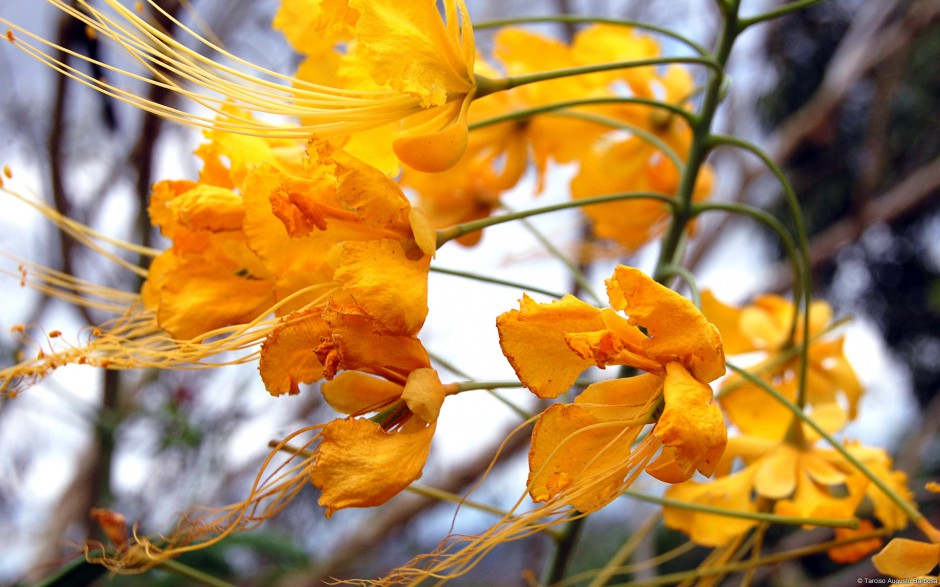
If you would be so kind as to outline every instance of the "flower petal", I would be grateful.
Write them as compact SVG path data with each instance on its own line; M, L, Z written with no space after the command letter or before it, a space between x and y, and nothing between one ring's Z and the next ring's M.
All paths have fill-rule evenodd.
M547 409L540 417L533 432L529 458L530 471L527 485L531 498L537 502L547 501L565 492L569 493L569 503L579 511L590 512L602 507L622 491L624 479L632 466L632 445L644 425L626 426L617 421L606 422L599 418L596 410L577 404L556 404Z
M600 316L600 310L570 295L566 295L562 300L541 304L524 294L520 302L520 309L501 314L497 320L501 348L522 383L539 397L554 398L568 390L583 370L593 365L594 361L580 357L571 350L565 340L566 333L595 331L603 328L604 324Z
M355 416L379 410L400 398L403 390L401 385L357 371L346 371L336 376L333 380L324 382L320 388L324 398L331 407L342 413Z
M321 434L321 442L315 453L316 460L311 473L311 482L323 492L317 503L326 508L327 517L337 510L350 507L368 507L382 505L420 477L429 452L435 424L427 425L420 419L413 418L399 430L388 432L372 421L360 419L346 419L333 421L324 427Z
M707 476L714 472L727 444L727 433L722 415L710 387L691 376L679 362L667 363L663 394L665 402L663 412L653 432L665 446L674 448L676 462L689 479L696 470Z
M720 333L691 302L670 289L656 282L637 269L621 265L616 268L613 276L606 282L612 308L625 311L631 323L643 327L650 336L645 349L647 356L662 364L678 360L698 380L708 382L720 377L726 371Z
M271 395L298 394L300 383L309 384L323 378L323 367L314 351L328 332L327 325L320 319L318 311L308 311L303 313L292 314L289 321L278 324L267 337L262 347L259 365L259 370L266 388Z
M940 562L940 544L934 544L902 538L893 538L881 552L872 557L872 561L879 572L897 578L914 578L931 572Z

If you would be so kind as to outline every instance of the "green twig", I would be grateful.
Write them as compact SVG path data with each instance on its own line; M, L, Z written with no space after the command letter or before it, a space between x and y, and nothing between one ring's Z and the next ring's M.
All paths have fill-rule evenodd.
M437 249L449 241L479 230L500 224L543 214L574 208L637 199L657 200L671 206L676 206L676 199L665 194L653 192L630 192L605 195L569 201L553 205L499 215L459 224L437 230Z
M858 518L843 519L821 518L807 518L758 512L746 512L710 506L662 497L658 497L639 493L627 489L623 494L642 501L654 503L669 507L726 517L789 525L810 525L822 527L859 529L859 522Z
M518 282L491 277L483 276L475 273L443 268L431 265L430 271L436 273L466 278L482 282L511 287L530 292L539 293L557 299L561 298L565 295Z
M527 119L539 115L581 106L627 104L643 105L668 111L685 119L691 126L697 118L695 114L677 105L644 98L611 96L612 97L593 98L564 101L515 111L475 122L468 125L470 131L503 123Z
M741 31L755 24L778 18L800 10L821 2L824 0L798 0L790 3L764 13L750 17L741 19L740 24Z
M630 27L657 33L677 41L689 47L701 55L707 55L708 51L702 46L688 38L672 30L647 23L639 21L592 16L554 15L541 16L521 17L498 19L473 23L473 29L478 30L490 28L495 28L513 25L552 22L577 24L584 23L594 23Z

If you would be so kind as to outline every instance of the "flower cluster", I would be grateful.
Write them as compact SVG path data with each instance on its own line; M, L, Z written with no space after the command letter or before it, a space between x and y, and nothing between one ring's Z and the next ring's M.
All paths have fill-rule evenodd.
M165 240L165 249L124 245L150 262L139 268L98 246L106 237L0 183L0 190L37 208L70 237L134 271L142 280L139 291L123 292L95 286L71 275L24 262L17 273L24 285L112 316L74 345L52 330L35 354L0 370L0 392L11 398L63 365L82 364L111 369L202 369L256 362L261 384L272 397L316 392L335 413L275 441L245 501L185 515L171 532L147 537L116 512L98 507L91 512L107 543L89 541L85 557L117 571L144 571L274 517L309 484L317 489L326 518L345 508L381 507L422 477L447 397L470 390L523 387L539 398L538 411L515 430L528 435L527 479L514 506L480 534L451 536L441 546L371 584L417 584L430 577L444 581L468 573L491 549L591 515L622 498L643 474L665 485L661 522L719 553L711 560L757 560L770 523L838 528L826 549L837 562L854 563L882 547L884 538L914 522L931 543L896 538L871 560L883 573L906 578L929 573L937 563L939 534L911 503L906 474L896 470L887 451L835 437L857 416L864 389L845 355L830 305L811 301L806 254L794 259L795 300L766 294L740 310L701 290L683 254L701 213L719 209L763 219L787 240L807 244L799 226L791 239L782 224L747 206L709 204L714 181L708 153L724 143L710 131L726 86L725 69L733 38L761 19L731 18L739 3L720 2L728 27L714 53L685 39L694 56L675 56L660 43L664 28L623 21L590 22L562 40L506 25L492 35L492 52L482 53L464 0L282 0L272 25L301 58L291 76L241 62L149 0L162 25L114 0L103 6L48 0L95 39L120 45L149 74L108 70L190 98L210 113L191 113L125 90L108 78L90 76L71 61L84 58L11 23L7 37L14 45L78 81L160 116L204 129L197 178L159 180L149 193L149 219ZM608 304L593 305L570 293L542 303L523 292L518 307L498 315L493 334L516 377L510 381L474 381L427 351L420 334L428 316L429 275L438 249L451 240L473 246L487 226L568 208L584 210L583 229L613 246L620 261L605 280ZM559 175L553 163L571 166L566 203L501 214L501 197L531 171L538 194ZM624 258L657 241L657 261L649 273L625 263ZM565 263L581 292L591 279L551 242L545 248ZM525 284L474 276L524 291L548 293ZM443 383L436 365L466 380ZM166 30L192 34L197 51ZM29 342L30 327L14 328Z

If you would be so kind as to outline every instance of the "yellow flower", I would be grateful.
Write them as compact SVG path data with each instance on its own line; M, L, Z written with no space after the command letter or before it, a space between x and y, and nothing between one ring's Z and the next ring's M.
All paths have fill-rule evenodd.
M783 441L745 435L729 439L725 454L716 470L716 479L708 482L689 481L669 488L666 493L667 498L746 513L768 511L781 515L805 518L850 519L857 515L866 498L882 526L891 530L903 528L907 522L906 516L889 498L837 451L818 447L813 443L797 445ZM756 521L682 509L668 506L663 509L666 526L683 531L698 544L714 547L721 546L740 536L757 525ZM904 473L891 470L891 459L884 450L850 444L846 448L900 495L909 496ZM732 467L739 458L744 468L734 471Z
M777 296L767 295L758 297L752 305L739 309L723 304L707 291L703 295L703 312L720 329L728 354L759 352L763 360L749 369L790 399L795 401L799 362L796 346L786 346L794 316L792 303ZM822 337L832 325L832 309L826 302L818 301L811 304L806 397L808 414L819 413L818 421L830 432L841 428L846 419L855 419L862 388L853 369L843 353L843 337L828 339ZM790 420L789 410L768 397L765 392L733 375L724 384L719 396L728 416L744 433L781 439ZM792 345L799 345L804 338L800 328Z
M113 42L154 74L149 83L168 87L212 112L208 115L189 112L156 102L92 76L54 56L55 44L1 18L13 31L8 36L15 44L84 84L140 108L183 124L249 135L298 139L342 137L399 122L418 114L422 119L409 122L407 132L395 141L394 149L406 163L424 169L445 168L457 160L466 144L466 111L478 83L472 72L475 49L472 30L463 0L446 0L444 21L434 0L407 2L378 1L323 2L318 0L286 1L276 22L299 50L321 52L333 49L336 41L355 43L354 59L347 67L359 68L372 79L368 87L358 83L364 76L360 74L317 81L293 78L240 59L181 26L197 47L208 49L215 55L206 56L174 38L117 0L105 0L109 10L102 10L83 0L76 9L55 2L57 8L82 21L99 40ZM300 123L267 122L270 118L218 118L230 103L247 112L298 119ZM112 72L146 80L143 76L114 67Z
M647 465L661 445L665 447L660 457L646 470L655 476L673 483L690 478L696 470L710 475L723 451L726 440L724 423L708 383L724 373L724 360L719 333L689 301L633 268L619 266L607 283L611 308L600 310L569 295L557 302L541 305L524 296L520 310L502 314L497 321L502 349L524 385L541 397L555 397L569 389L581 371L590 366L624 365L647 371L647 375L598 383L588 387L571 405L554 405L543 413L534 429L530 459L529 491L535 501L544 501L569 492L571 504L581 511L593 511L615 497L636 477L632 472ZM656 423L649 438L636 450L632 446L645 424Z

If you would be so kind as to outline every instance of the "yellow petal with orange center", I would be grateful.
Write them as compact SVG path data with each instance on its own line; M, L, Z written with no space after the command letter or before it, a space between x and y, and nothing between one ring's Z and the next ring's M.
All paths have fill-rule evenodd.
M309 384L323 378L323 367L314 351L328 332L327 326L319 316L319 310L309 310L302 313L298 312L291 315L288 321L283 321L267 336L261 350L259 370L266 388L271 395L298 394L300 383Z
M311 482L322 491L318 503L325 508L328 517L337 510L350 507L370 507L383 504L421 477L436 425L427 425L419 418L412 418L400 429L390 432L383 430L381 426L369 420L357 419L336 420L326 425L321 432L321 442L315 452L316 460L311 473Z
M902 538L893 538L881 552L872 557L872 561L879 572L897 578L914 578L931 572L940 562L940 544L934 544Z
M324 382L321 386L321 391L328 404L339 412L351 415L361 415L366 413L380 410L400 398L403 389L401 385L357 371L347 371L340 374L330 381Z
M714 472L727 444L727 433L722 415L710 387L695 378L678 362L667 363L663 392L665 406L653 432L662 441L663 445L675 449L675 461L688 479L697 470L707 476Z
M648 357L662 364L672 361L681 362L689 372L700 381L709 382L725 374L725 365L720 333L690 301L672 290L656 282L637 269L620 265L606 282L612 308L623 311L627 314L631 323L643 327L649 335L645 350Z
M575 381L581 372L594 364L593 360L581 358L570 349L565 338L567 332L583 332L600 330L604 325L598 309L568 294L561 300L541 305L525 294L520 301L520 309L501 314L497 320L501 348L522 383L541 398L553 398L567 391Z

